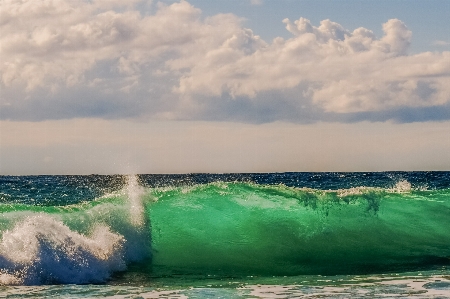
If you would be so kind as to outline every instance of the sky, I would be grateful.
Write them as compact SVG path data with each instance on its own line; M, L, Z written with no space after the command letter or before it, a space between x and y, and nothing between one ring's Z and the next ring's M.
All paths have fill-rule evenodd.
M203 172L364 171L405 170L450 170L450 0L383 0L377 1L355 0L226 0L155 1L127 0L1 0L0 5L0 174L180 173Z

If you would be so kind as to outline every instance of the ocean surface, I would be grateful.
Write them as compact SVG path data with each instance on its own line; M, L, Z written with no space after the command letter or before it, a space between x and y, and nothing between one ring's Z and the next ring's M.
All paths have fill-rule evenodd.
M295 298L450 298L450 172L377 172L373 173L302 173L220 174L80 176L0 176L0 298Z

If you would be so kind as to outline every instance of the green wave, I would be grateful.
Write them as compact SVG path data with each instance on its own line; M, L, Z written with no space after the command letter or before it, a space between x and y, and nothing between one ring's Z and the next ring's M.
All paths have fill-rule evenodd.
M212 183L212 184L181 188L154 189L149 195L154 197L154 202L146 207L151 222L153 257L153 265L180 271L208 273L252 273L270 275L355 273L404 269L447 263L450 255L450 190L431 191L372 188L358 188L329 191L293 188L284 186L265 186L241 183Z
M371 273L417 269L450 264L450 189L436 190L412 190L408 188L395 188L391 189L363 187L338 190L323 190L289 187L282 185L261 185L250 183L228 183L219 182L201 185L146 189L139 193L140 200L132 203L126 191L116 192L94 200L66 206L38 206L0 203L0 238L7 230L12 230L31 215L47 215L61 222L71 230L85 236L90 236L99 224L124 237L123 258L127 263L134 262L132 269L156 276L180 274L271 275ZM135 222L140 207L145 214L143 222ZM134 206L139 202L143 207Z

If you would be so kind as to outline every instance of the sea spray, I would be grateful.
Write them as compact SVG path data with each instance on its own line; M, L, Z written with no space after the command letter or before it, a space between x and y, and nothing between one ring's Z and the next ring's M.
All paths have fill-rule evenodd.
M145 190L142 186L139 185L138 177L135 175L129 175L127 178L127 184L125 188L127 200L126 202L128 213L128 223L124 223L117 228L117 230L127 237L127 241L125 245L126 253L126 258L128 262L135 262L144 260L148 261L151 257L151 238L149 226L149 221L145 212L144 202Z
M101 282L108 278L113 271L123 270L125 266L122 250L124 240L122 236L111 232L109 228L100 224L96 225L89 236L82 235L69 229L66 225L52 217L42 214L27 217L16 225L13 230L4 233L0 242L0 265L2 281L18 284L34 284L96 282Z
M120 191L105 195L91 202L69 206L53 207L30 207L28 212L23 205L18 205L22 211L14 211L2 215L2 221L7 229L2 231L0 243L0 284L23 284L28 285L58 283L95 283L104 282L109 279L112 273L125 270L127 263L140 260L150 256L150 240L148 231L145 226L147 222L144 216L141 198L143 190L138 184L136 176L128 176L126 186Z
M136 227L142 227L145 223L145 216L143 204L142 199L144 192L144 188L139 185L137 175L128 175L127 178L127 184L126 188L128 199L130 206L130 222Z

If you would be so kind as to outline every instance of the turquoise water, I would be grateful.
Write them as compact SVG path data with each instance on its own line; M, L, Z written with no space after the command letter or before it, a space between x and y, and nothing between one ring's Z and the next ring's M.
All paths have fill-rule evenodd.
M290 296L354 297L417 296L423 298L450 295L450 173L365 173L321 174L307 173L231 175L140 176L28 177L0 177L0 293L12 298L58 296L78 298L104 297L133 298L139 295L143 298L286 298Z

